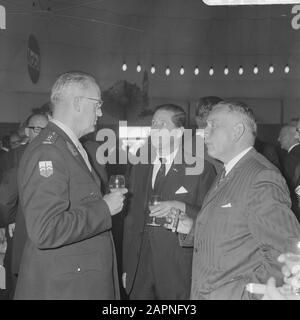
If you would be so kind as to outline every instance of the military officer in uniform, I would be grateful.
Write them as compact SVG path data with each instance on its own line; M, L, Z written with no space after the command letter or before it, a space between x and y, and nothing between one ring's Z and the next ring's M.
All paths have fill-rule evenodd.
M51 91L51 100L53 107L53 119L34 141L26 149L21 160L18 172L19 197L26 224L28 238L23 253L15 295L15 299L118 299L119 293L116 259L111 232L111 217L122 210L124 195L127 191L125 188L102 196L100 181L90 164L86 153L78 139L95 129L97 117L102 115L101 108L101 91L94 78L84 72L70 72L59 76Z

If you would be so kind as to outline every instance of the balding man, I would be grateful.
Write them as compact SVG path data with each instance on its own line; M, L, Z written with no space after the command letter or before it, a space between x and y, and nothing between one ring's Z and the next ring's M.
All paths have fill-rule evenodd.
M102 102L100 89L93 77L83 72L70 72L59 76L51 91L51 101L53 109L53 118L48 125L28 147L23 155L18 172L18 183L21 207L24 214L28 236L22 258L15 295L15 299L119 299L119 290L115 254L111 231L111 216L122 211L125 189L120 189L102 197L100 181L90 163L86 153L78 139L88 133L94 131L97 120L102 114L101 108Z
M287 238L300 238L300 226L293 213L289 208L290 204L289 192L284 179L277 168L253 148L257 128L252 110L242 103L232 102L219 102L211 111L207 120L208 125L205 131L205 142L208 148L209 155L220 160L224 163L224 171L217 176L214 184L206 196L194 227L185 240L186 242L194 236L194 246L191 299L249 299L254 298L245 289L245 285L250 282L257 283L265 283L272 275L282 282L282 276L277 258L280 253L284 251Z
M28 124L25 129L25 133L28 137L29 138L29 142L31 142L41 131L43 129L47 126L48 122L48 119L46 115L40 114L34 114L30 116L28 120L27 119Z

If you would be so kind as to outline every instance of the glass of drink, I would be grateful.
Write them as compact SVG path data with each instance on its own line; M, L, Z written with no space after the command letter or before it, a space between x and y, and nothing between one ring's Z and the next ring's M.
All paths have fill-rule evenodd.
M285 282L289 284L284 286L287 288L287 287L291 290L293 294L299 295L300 293L300 238L289 238L286 243L285 251L284 258L285 256L285 260L284 262L290 271L291 273L290 277L286 278L285 277Z
M148 205L148 207L150 211L150 213L152 209L162 201L162 199L160 195L152 195L149 200ZM157 224L156 221L156 217L154 217L156 216L152 217L152 221L149 223L147 223L147 225L152 226L160 226L160 224Z
M125 177L122 175L112 175L109 180L109 188L111 192L115 190L113 189L125 188Z

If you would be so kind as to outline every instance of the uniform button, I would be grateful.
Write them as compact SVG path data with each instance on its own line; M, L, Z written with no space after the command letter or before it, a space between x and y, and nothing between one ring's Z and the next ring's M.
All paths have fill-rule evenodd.
M198 252L198 248L194 248L194 252L197 253Z
M77 272L80 272L81 270L81 268L79 266L77 269Z

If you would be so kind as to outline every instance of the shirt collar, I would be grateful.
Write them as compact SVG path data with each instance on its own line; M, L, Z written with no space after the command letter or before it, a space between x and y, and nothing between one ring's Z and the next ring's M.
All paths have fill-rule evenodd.
M225 169L226 173L225 175L227 175L237 163L245 154L249 152L252 147L252 146L244 150L232 159L226 164L224 164Z
M164 162L167 164L172 164L176 156L179 149L179 147L177 147L173 152L168 155L161 157L163 156L161 156L157 153L156 157L154 161L154 164L158 164L160 163L159 158L163 158L167 161Z
M300 143L295 143L295 144L291 146L288 150L288 153L290 153L292 149L296 146L300 144Z
M56 119L51 119L50 121L56 125L62 130L65 132L65 133L71 140L77 148L80 144L80 142L78 138L74 132L67 126L63 123Z

